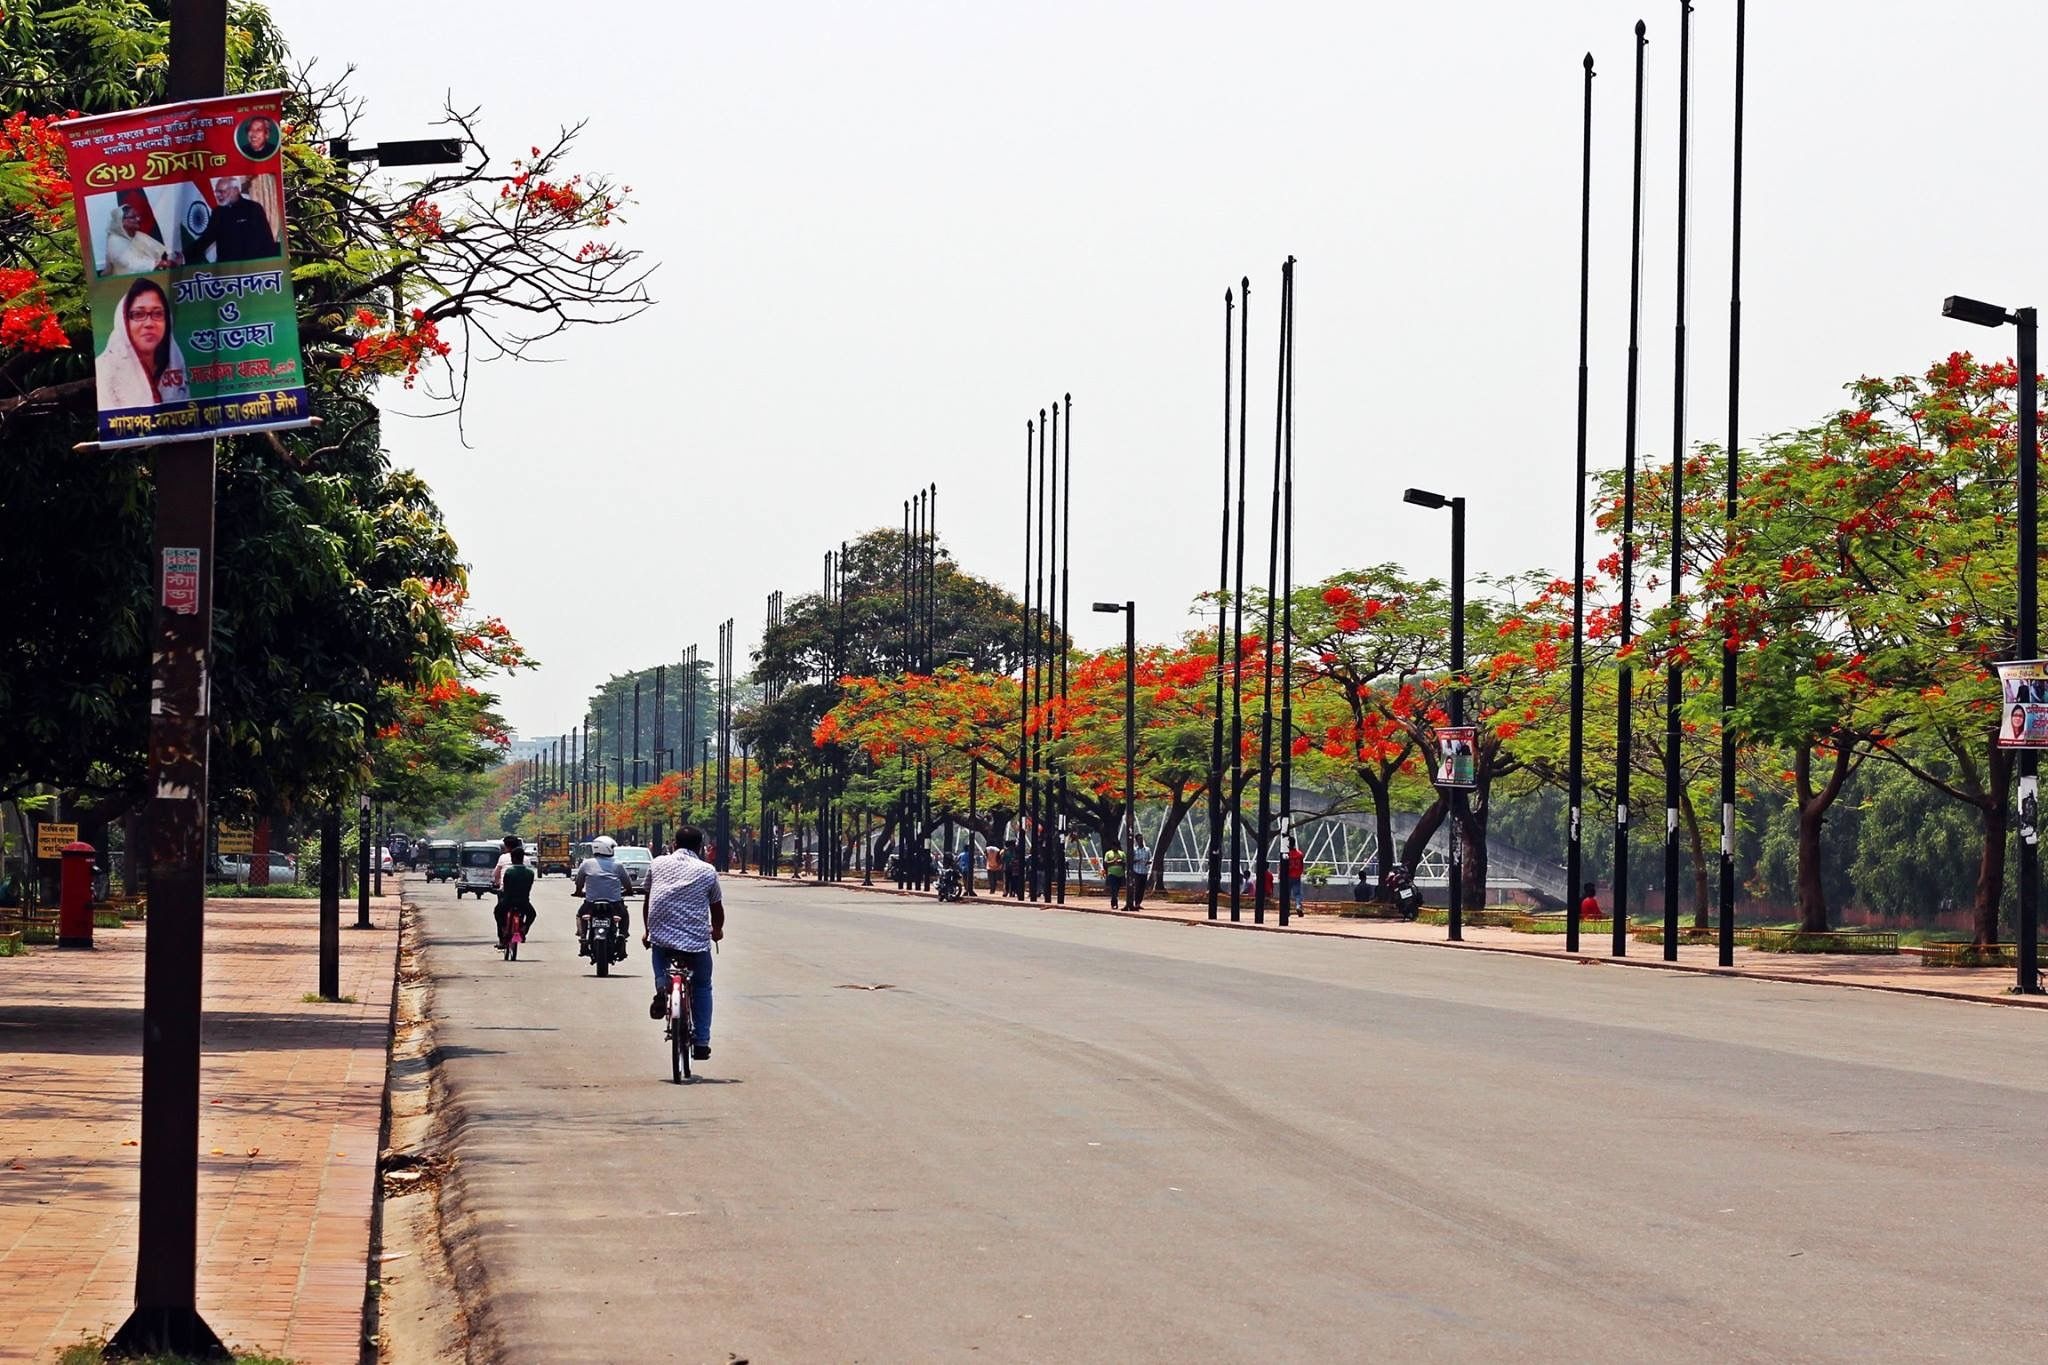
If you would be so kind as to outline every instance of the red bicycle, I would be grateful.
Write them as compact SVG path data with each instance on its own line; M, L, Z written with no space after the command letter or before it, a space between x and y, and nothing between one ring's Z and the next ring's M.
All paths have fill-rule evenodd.
M669 962L669 985L665 1033L671 1044L672 1080L678 1085L691 1075L691 1050L694 1045L694 1020L690 1003L691 972L679 957L672 955Z

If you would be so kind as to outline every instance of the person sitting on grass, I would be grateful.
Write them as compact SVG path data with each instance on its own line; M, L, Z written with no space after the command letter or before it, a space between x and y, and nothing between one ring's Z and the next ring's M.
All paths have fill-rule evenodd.
M494 913L497 927L498 949L502 952L506 947L509 934L508 915L518 913L521 917L521 939L528 937L537 912L531 901L531 891L536 878L533 868L527 865L524 847L515 847L509 850L510 864L501 871L497 905Z

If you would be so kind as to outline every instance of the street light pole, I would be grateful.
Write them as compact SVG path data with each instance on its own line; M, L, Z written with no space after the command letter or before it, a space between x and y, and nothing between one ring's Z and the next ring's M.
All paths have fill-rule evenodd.
M372 928L369 912L369 900L371 892L371 803L368 792L358 795L358 831L357 914L355 929Z
M1221 872L1224 694L1224 657L1228 596L1229 542L1231 487L1232 326L1233 294L1225 289L1222 515L1219 552L1214 703L1209 791L1209 814L1207 919L1218 919Z
M1685 388L1687 353L1687 282L1690 62L1691 0L1681 0L1680 77L1679 91L1674 375L1670 505L1671 510L1669 599L1675 615L1681 601L1683 562L1685 423ZM1681 791L1680 749L1682 740L1683 665L1674 658L1666 664L1665 800L1666 806L1664 913L1662 954L1665 961L1678 960L1680 867L1679 802Z
M132 1354L223 1355L224 1347L196 1310L198 1176L205 850L208 821L209 718L207 679L210 671L215 494L215 445L210 439L161 445L156 455L155 560L165 567L175 558L197 564L195 611L173 611L164 593L155 612L149 757L150 926L145 945L138 1252L134 1309L110 1344ZM225 87L227 0L171 0L167 94L172 100L218 96Z
M1740 401L1742 213L1746 36L1746 0L1737 0L1735 27L1728 406L1729 434L1727 446L1724 509L1724 554L1732 550L1739 485L1739 419ZM1736 759L1738 755L1733 714L1738 701L1738 657L1732 633L1722 649L1720 779L1721 834L1719 860L1717 962L1726 968L1734 964Z
M1584 56L1581 259L1576 455L1573 503L1574 549L1573 618L1568 765L1569 777L1567 865L1566 953L1580 952L1583 861L1582 826L1584 723L1585 488L1587 476L1587 448L1589 381L1590 255L1594 57L1589 53Z
M1122 612L1126 621L1126 662L1124 736L1124 809L1125 825L1130 834L1119 837L1119 843L1126 852L1127 862L1133 836L1137 831L1137 819L1135 803L1135 674L1136 670L1134 601L1127 600L1123 604L1098 602L1093 604L1094 612L1108 614Z
M1452 687L1450 698L1450 725L1455 729L1464 725L1464 621L1465 499L1461 496L1450 496L1412 487L1404 492L1405 503L1431 509L1449 508L1452 515L1451 560L1451 616L1450 631ZM1463 901L1461 836L1467 810L1465 787L1453 784L1447 793L1449 808L1449 848L1448 939L1461 942ZM1477 762L1477 744L1473 756Z
M2012 311L1957 295L1944 300L1943 315L1985 326L2017 325L2018 333L2019 440L2017 589L2018 593L2018 635L2014 657L2032 661L2039 651L2037 609L2039 562L2038 531L2038 312L2033 306ZM2023 994L2042 994L2039 969L2038 750L2027 746L2019 751L2019 934L2016 990Z
M1465 646L1465 499L1460 496L1449 499L1452 516L1452 583L1451 662L1455 683L1451 696L1451 720L1454 728L1465 724ZM1461 785L1452 792L1452 827L1450 845L1449 940L1462 941L1462 909L1463 901L1462 854L1468 806L1467 792ZM1473 745L1476 762L1478 745Z
M1231 921L1241 920L1243 851L1242 842L1242 725L1243 591L1245 540L1245 486L1247 482L1248 413L1249 277L1240 280L1242 306L1239 316L1239 411L1235 567L1232 591L1232 644L1229 814L1231 829Z
M1627 950L1629 882L1629 806L1633 742L1633 672L1627 652L1634 635L1634 526L1638 404L1642 223L1642 186L1646 25L1638 20L1636 30L1629 315L1626 394L1623 518L1620 552L1621 591L1619 640L1623 651L1618 667L1615 840L1612 877L1613 910L1611 956L1624 956Z

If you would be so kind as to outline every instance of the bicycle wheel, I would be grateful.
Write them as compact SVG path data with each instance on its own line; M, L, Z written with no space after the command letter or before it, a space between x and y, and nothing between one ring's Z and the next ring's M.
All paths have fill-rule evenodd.
M687 1071L688 1063L687 1046L672 1018L670 1032L672 1081L677 1084L681 1084Z

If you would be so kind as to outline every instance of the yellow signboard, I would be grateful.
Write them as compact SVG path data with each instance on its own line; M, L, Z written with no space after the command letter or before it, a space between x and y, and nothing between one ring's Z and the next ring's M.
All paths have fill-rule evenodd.
M64 846L78 840L78 825L74 823L41 822L36 826L37 842L37 859L60 860Z
M216 830L217 851L222 854L248 854L253 852L253 830L247 828L237 829L221 827Z

